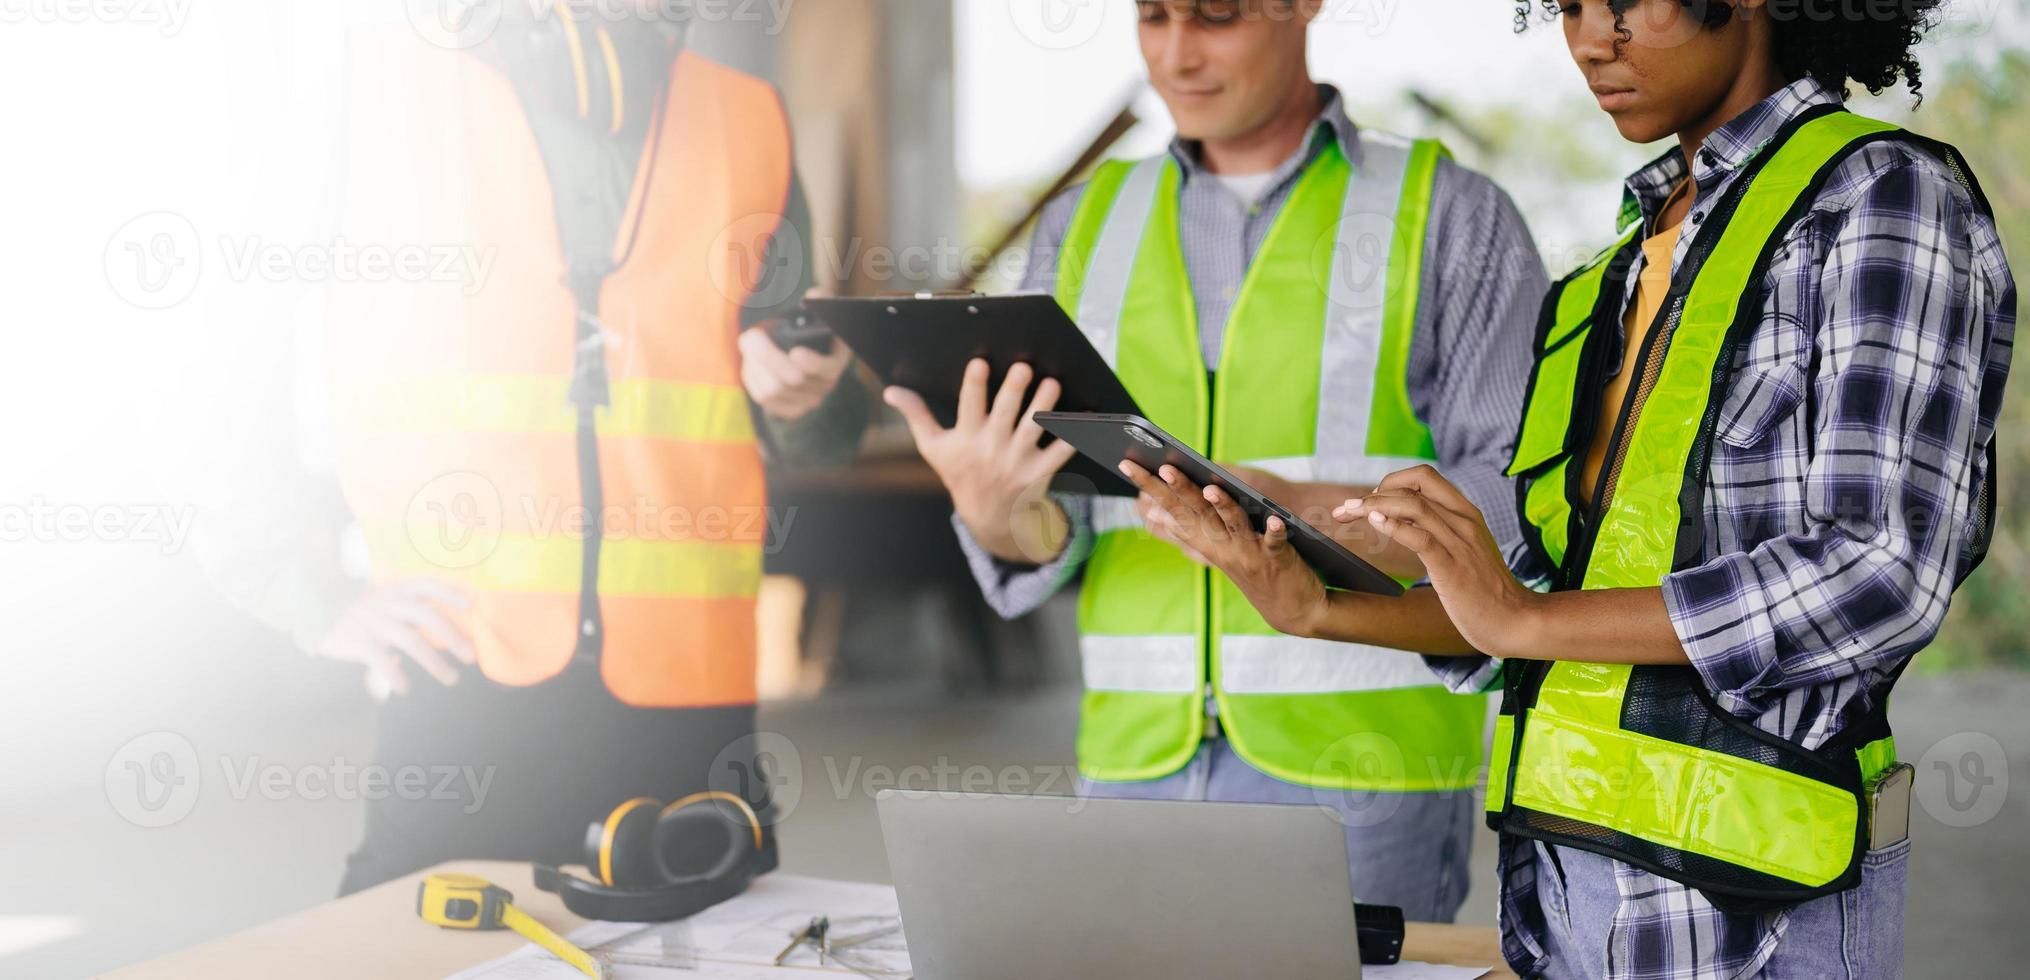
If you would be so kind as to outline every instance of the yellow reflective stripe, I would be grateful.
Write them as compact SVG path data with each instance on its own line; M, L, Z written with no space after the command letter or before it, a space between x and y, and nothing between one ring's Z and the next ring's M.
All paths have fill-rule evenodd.
M445 551L433 561L399 527L368 532L372 559L379 570L404 575L434 575L458 580L473 588L489 591L572 594L581 590L583 539L570 536L501 535L478 532L454 551ZM762 574L763 550L759 543L723 541L608 539L601 542L599 592L607 596L716 597L750 597L757 594Z
M1493 736L1490 745L1491 751L1484 794L1484 809L1489 812L1502 812L1506 806L1506 783L1512 759L1514 716L1506 714L1498 714L1495 719Z
M1822 168L1855 140L1895 129L1889 124L1838 112L1809 123L1774 151L1775 155L1747 187L1683 300L1675 327L1655 340L1666 345L1664 358L1644 400L1636 404L1615 470L1612 500L1600 521L1587 568L1584 588L1643 588L1657 585L1672 568L1682 517L1679 510L1686 467L1701 439L1711 439L1704 426L1716 370L1744 297L1751 297L1763 250L1784 228L1802 192Z
M1871 784L1890 768L1896 765L1897 761L1893 736L1886 736L1861 746L1856 753L1864 784Z
M476 375L468 376L406 378L382 383L366 400L357 422L371 432L567 433L576 429L576 413L568 398L568 379L552 376L522 375ZM738 386L620 378L611 383L611 403L596 416L600 436L659 438L698 442L746 443L756 438L746 393Z
M1812 887L1837 879L1850 864L1860 815L1855 797L1837 786L1726 754L1534 710L1527 715L1513 801L1519 806L1604 827L1657 844L1711 857Z
M1527 490L1524 519L1537 529L1546 555L1554 564L1561 565L1568 547L1569 524L1571 509L1566 494L1566 481L1571 458L1569 457L1535 480Z

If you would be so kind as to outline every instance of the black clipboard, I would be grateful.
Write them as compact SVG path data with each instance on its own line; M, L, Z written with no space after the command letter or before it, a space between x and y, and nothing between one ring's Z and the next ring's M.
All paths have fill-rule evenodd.
M990 366L989 399L1015 363L1026 363L1041 377L1057 378L1062 389L1056 408L1064 411L1139 414L1140 410L1116 374L1053 297L1039 292L998 296L917 294L909 297L809 298L804 308L843 339L884 383L916 390L941 425L953 424L964 369L972 358L984 358ZM1051 483L1059 491L1132 497L1136 491L1119 473L1081 456L1069 462Z
M1087 457L1111 469L1124 460L1133 461L1153 474L1164 464L1175 466L1198 486L1218 485L1246 512L1255 531L1265 528L1267 515L1274 514L1287 525L1291 547L1314 569L1329 588L1398 597L1405 590L1395 579L1345 549L1338 541L1298 517L1139 415L1043 412L1034 417L1049 432L1074 444Z

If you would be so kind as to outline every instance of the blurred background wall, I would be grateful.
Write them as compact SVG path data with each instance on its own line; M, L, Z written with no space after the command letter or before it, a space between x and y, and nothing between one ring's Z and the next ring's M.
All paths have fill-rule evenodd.
M223 604L190 554L192 420L235 405L240 385L203 368L235 339L223 322L296 330L316 304L315 275L247 270L247 249L316 247L347 30L406 16L396 0L131 0L98 4L12 0L0 5L0 82L8 94L0 219L0 666L0 976L75 976L220 935L326 899L360 824L356 801L234 788L226 774L326 766L367 757L370 703L354 669L313 660ZM1019 253L985 254L1126 107L1141 121L1107 149L1114 156L1156 153L1170 135L1162 105L1144 91L1128 0L732 0L696 25L695 46L781 85L796 128L798 166L813 199L819 283L841 294L944 287L982 269L982 289L1007 290L1020 275ZM1025 622L1003 623L983 607L951 541L941 495L892 423L869 437L866 461L850 470L778 474L776 492L804 514L771 558L762 727L795 748L803 778L784 835L789 870L883 879L871 791L942 762L1030 780L1068 779L1077 679L1067 595ZM2017 378L2000 433L2000 527L1987 569L1958 594L1945 632L1900 686L1894 714L1905 758L1922 760L1909 965L1913 977L2020 973L2030 945L2011 915L2030 869L2030 726L2016 708L2029 694L2030 408ZM1625 146L1590 103L1553 28L1514 34L1507 4L1336 0L1314 33L1313 72L1342 86L1361 123L1444 138L1465 163L1495 175L1517 198L1555 275L1608 241L1620 176L1661 149ZM1900 90L1864 104L1964 148L1980 172L2019 263L2030 244L2030 17L2015 0L1957 0L1925 49L1924 107ZM134 744L166 731L195 753L202 787L188 813L160 828L120 800ZM1480 867L1467 918L1493 922L1491 867Z

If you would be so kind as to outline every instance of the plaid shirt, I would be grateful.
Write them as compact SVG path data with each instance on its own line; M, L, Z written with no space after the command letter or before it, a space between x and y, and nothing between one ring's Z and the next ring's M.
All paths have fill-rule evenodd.
M1958 575L1978 543L1975 498L1990 478L1986 463L2012 350L2016 292L1996 229L1938 161L1905 145L1876 143L1847 157L1773 255L1761 325L1738 359L1722 412L1704 498L1705 562L1667 576L1661 585L1669 614L1693 665L1722 708L1774 734L1815 748L1871 708L1871 691L1936 635ZM1716 910L1698 891L1616 862L1617 910L1608 976L1621 980L1701 980L1751 976L1778 949L1789 913L1730 915ZM1679 264L1702 223L1749 162L1788 120L1840 96L1807 79L1788 86L1711 135L1695 162L1698 193L1672 260ZM1536 884L1543 851L1529 840L1504 836L1498 857L1505 956L1525 976L1543 970L1545 921ZM1645 218L1656 214L1687 168L1674 148L1627 180L1629 197ZM1496 683L1495 660L1431 659L1454 689L1483 689ZM1536 557L1519 548L1511 561L1519 578L1541 584L1548 576ZM1623 305L1633 300L1638 264Z

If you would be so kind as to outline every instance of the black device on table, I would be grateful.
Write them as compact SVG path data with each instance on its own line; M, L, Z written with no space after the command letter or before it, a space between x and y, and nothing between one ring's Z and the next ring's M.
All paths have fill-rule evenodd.
M1361 963L1372 965L1394 964L1399 961L1406 936L1406 923L1401 907L1355 903L1356 925Z
M1310 525L1244 482L1139 415L1102 413L1038 412L1034 418L1047 431L1074 444L1081 453L1111 470L1124 460L1134 462L1153 474L1164 464L1172 465L1198 486L1218 486L1236 501L1256 531L1264 529L1268 515L1280 517L1288 530L1289 543L1330 588L1392 596L1402 594L1403 587L1385 573L1345 549L1338 541Z
M1118 377L1052 295L1036 293L996 296L921 293L906 297L814 298L806 301L806 309L840 336L884 383L916 391L942 426L953 425L964 371L971 359L984 359L990 367L989 400L1014 364L1027 363L1039 378L1056 378L1062 390L1056 408L1076 412L1139 413L1139 408ZM1135 488L1111 468L1081 457L1068 463L1051 485L1058 490L1133 497Z

